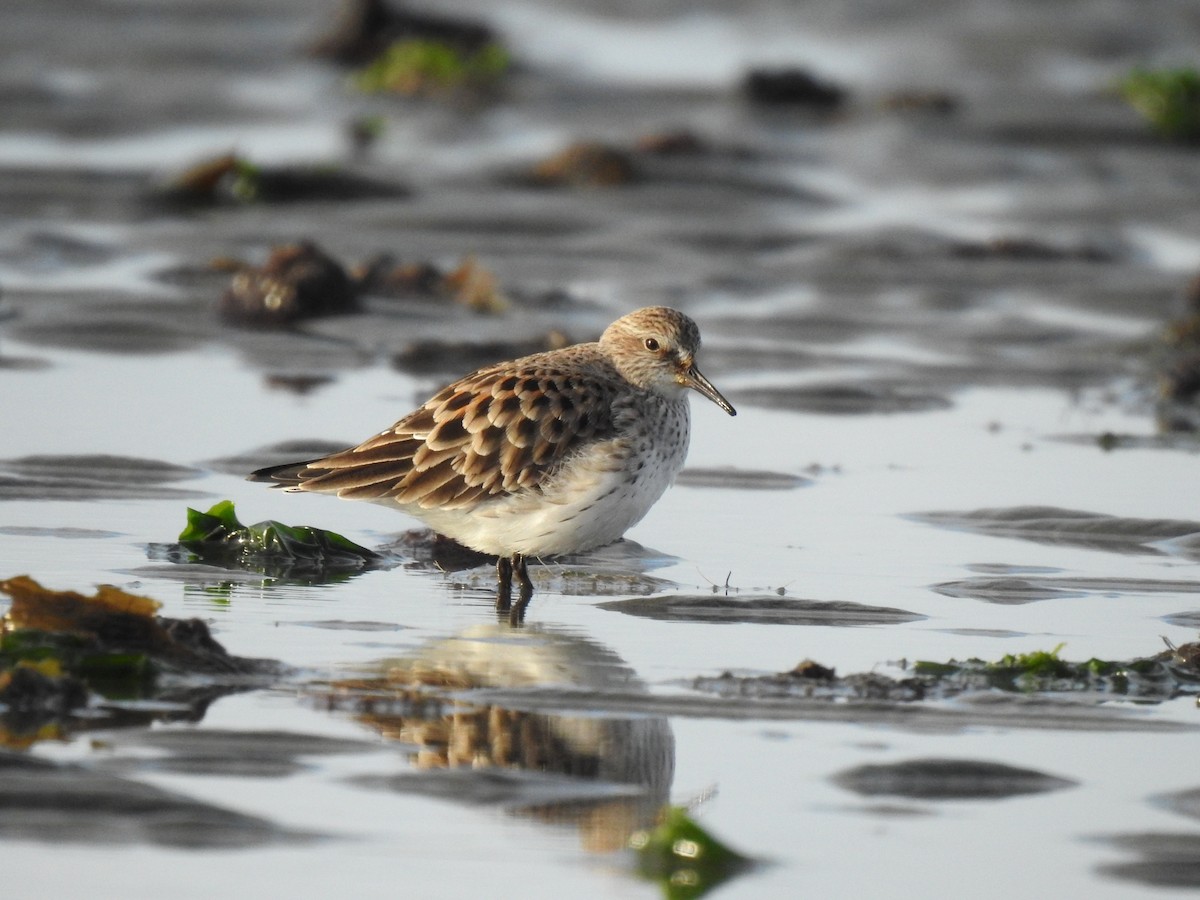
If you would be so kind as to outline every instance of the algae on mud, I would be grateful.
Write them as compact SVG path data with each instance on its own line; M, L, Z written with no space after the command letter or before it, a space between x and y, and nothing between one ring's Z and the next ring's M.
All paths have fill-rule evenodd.
M9 611L0 621L0 743L23 746L36 739L59 736L82 723L76 716L88 706L91 722L110 721L122 701L156 698L178 701L180 709L161 709L148 716L134 716L135 724L185 714L232 690L245 689L241 681L276 677L283 668L273 661L232 656L212 637L206 624L200 619L181 620L156 615L160 604L152 599L131 594L110 585L101 585L93 596L47 589L26 575L0 580L0 591L12 597ZM97 720L96 713L107 707L110 718Z
M483 96L495 90L511 66L510 56L503 46L497 43L489 43L475 49L465 50L446 42L433 40L407 39L392 44L376 59L357 72L353 79L354 86L367 93L385 92L408 96Z
M789 698L914 703L996 691L1024 695L1083 697L1095 705L1128 698L1142 703L1165 702L1176 697L1200 695L1200 644L1172 645L1168 643L1168 649L1156 655L1124 661L1092 659L1077 663L1060 658L1061 644L1052 650L1006 655L998 660L902 661L897 664L907 675L896 679L875 671L838 676L834 669L805 661L791 671L761 676L738 677L726 672L717 677L701 676L692 680L691 687L706 693L744 698L749 701Z

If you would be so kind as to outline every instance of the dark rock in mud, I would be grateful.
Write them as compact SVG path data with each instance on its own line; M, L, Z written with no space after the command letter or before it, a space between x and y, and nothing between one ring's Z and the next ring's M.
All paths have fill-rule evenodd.
M327 202L331 203L404 198L411 194L404 185L326 166L263 167L230 153L196 164L153 190L146 200L150 206L163 205L169 207L203 207L220 204Z
M1047 544L1065 544L1112 552L1135 554L1155 554L1161 552L1149 545L1162 541L1200 534L1200 522L1171 519L1146 519L1117 517L1099 513L1040 506L1020 506L1008 508L989 508L961 512L943 511L912 514L909 518L937 526L979 532L999 537L1015 538Z
M639 180L640 174L632 155L623 149L598 142L578 142L534 165L523 179L532 185L544 187L569 187L604 188L630 185Z
M314 55L329 58L340 63L355 65L367 62L380 55L390 44L403 40L422 40L443 43L465 52L475 52L495 42L498 37L490 26L475 20L412 10L398 4L392 7L383 0L343 0L335 22L329 33L315 41L311 49Z
M411 529L401 534L380 551L413 560L419 568L426 568L447 572L461 571L494 563L496 558L468 548L450 538L427 529Z
M948 409L953 405L947 397L910 386L883 382L861 382L855 383L797 387L770 387L742 390L732 394L735 399L750 405L768 408L828 415L861 415L922 412Z
M431 298L438 295L445 276L441 269L429 262L422 261L406 263L399 262L389 254L383 254L372 258L352 268L351 274L364 293L393 297L406 297L415 296Z
M530 573L539 591L545 590L570 596L648 595L675 587L672 582L647 574L645 570L670 564L674 559L627 539L584 554L552 558L536 565L531 560ZM461 573L461 586L494 592L496 558L470 549L428 529L414 529L398 535L394 541L378 548L380 553L403 560L405 568L434 573Z
M673 595L603 602L598 607L645 618L668 621L704 622L727 624L755 623L768 624L851 626L904 623L923 620L925 616L895 608L877 607L841 601L828 602L770 596L735 598L704 594L698 595Z
M1022 769L1002 764L971 760L937 759L920 759L889 765L865 765L841 772L833 777L834 782L845 789L864 796L896 796L924 800L1000 799L1007 797L1050 792L1076 786L1077 782L1032 770Z
M1018 237L999 237L985 242L952 244L950 248L951 255L965 259L983 259L994 258L1020 261L1047 262L1070 260L1101 263L1113 262L1118 254L1112 249L1091 245L1068 247L1052 245L1035 239Z
M743 95L752 103L772 107L796 106L826 112L836 109L846 101L848 95L845 88L823 79L802 68L782 68L778 69L753 69L744 76L741 88Z
M453 270L445 271L429 262L398 263L388 254L383 254L355 267L352 273L360 292L391 298L444 301L452 301L475 312L498 314L509 308L509 300L499 286L497 276L471 256L467 256Z
M33 757L0 750L0 837L7 840L108 845L146 844L179 849L239 849L276 844L308 843L320 835L283 828L263 819L208 804L143 783L93 771L82 766L57 764Z
M274 248L262 268L246 268L237 274L219 301L218 312L224 320L233 324L255 327L286 327L301 319L358 312L358 290L341 265L308 240L297 244Z

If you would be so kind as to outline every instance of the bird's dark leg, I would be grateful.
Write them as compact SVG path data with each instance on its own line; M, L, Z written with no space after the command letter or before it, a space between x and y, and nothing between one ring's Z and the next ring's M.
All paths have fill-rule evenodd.
M497 594L495 608L498 613L508 613L511 609L512 579L513 571L512 562L508 557L500 556L497 561Z
M500 557L497 562L498 589L495 608L498 613L507 615L512 626L520 625L523 621L526 609L532 597L533 591L533 584L528 574L526 557L521 554L513 554L509 557ZM512 604L512 582L515 575L518 586L518 598L516 604Z
M527 558L523 555L517 554L513 556L512 563L513 569L517 579L519 587L519 602L527 604L531 598L533 593L534 587L528 573L527 564Z
M508 612L512 607L512 560L507 557L500 557L496 562L496 612Z

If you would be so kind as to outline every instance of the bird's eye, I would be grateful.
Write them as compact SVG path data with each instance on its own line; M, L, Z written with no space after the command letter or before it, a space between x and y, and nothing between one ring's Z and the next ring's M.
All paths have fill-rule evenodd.
M657 352L660 348L659 342L654 338L645 338L644 345L647 350L653 352Z

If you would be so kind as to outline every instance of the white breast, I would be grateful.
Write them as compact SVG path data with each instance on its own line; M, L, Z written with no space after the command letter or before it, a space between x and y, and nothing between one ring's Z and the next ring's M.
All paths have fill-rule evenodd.
M674 481L686 458L690 431L688 402L685 397L629 411L616 437L596 443L569 459L541 491L533 491L482 505L471 512L409 509L431 527L480 552L501 556L519 553L533 557L546 557L589 550L616 541L643 517Z

